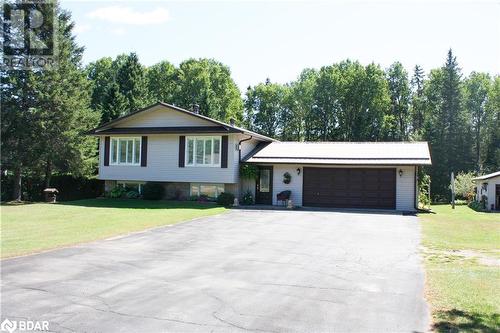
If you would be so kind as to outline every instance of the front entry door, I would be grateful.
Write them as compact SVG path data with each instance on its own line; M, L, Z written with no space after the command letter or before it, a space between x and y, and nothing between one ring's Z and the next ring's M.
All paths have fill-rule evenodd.
M259 170L256 185L256 204L263 204L272 205L272 192L273 194L272 188L273 166L259 166Z

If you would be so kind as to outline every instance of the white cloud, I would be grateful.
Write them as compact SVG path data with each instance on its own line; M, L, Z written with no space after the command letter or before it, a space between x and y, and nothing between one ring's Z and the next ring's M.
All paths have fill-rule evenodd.
M92 29L92 26L88 24L75 24L74 30L73 30L76 34L80 34L90 30Z
M145 25L160 24L169 20L169 12L164 8L159 7L149 11L139 11L129 7L113 6L99 8L87 14L88 17L113 23L117 23L133 25Z
M126 34L126 30L123 28L114 28L108 31L113 35L118 36L122 36Z

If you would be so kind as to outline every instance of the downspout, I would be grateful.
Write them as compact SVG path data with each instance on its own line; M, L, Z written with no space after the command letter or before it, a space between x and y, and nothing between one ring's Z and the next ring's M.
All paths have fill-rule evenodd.
M417 195L418 191L418 166L416 165L414 169L414 206L415 209L418 213L418 199Z
M239 156L239 162L241 162L241 143L247 141L251 140L254 137L250 135L250 137L246 139L240 140L238 144Z

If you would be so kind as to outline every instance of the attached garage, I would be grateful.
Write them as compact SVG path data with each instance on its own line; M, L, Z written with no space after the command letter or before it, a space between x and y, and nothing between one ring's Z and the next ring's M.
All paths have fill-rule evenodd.
M272 177L264 178L271 180L272 184L262 187L272 193L269 203L280 204L276 198L277 194L284 191L290 191L290 199L294 205L301 206L337 208L355 208L380 209L404 211L415 211L417 206L418 167L432 164L427 142L376 142L372 143L340 142L273 142L265 146L258 147L245 158L244 162L256 164L263 170L272 170ZM258 197L260 187L256 186L256 197Z
M303 186L303 205L314 207L351 208L366 208L389 209L396 209L396 168L324 168L304 167Z

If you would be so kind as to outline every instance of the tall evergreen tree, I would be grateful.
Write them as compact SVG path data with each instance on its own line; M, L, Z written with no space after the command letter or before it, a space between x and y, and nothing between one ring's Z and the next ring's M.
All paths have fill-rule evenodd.
M484 157L483 166L485 172L492 172L500 170L500 76L496 76L491 87L486 105L487 120L485 134L484 132L485 141L483 145L484 151Z
M450 49L448 53L445 65L438 70L432 70L425 91L428 117L426 121L424 138L430 142L433 159L433 167L431 168L432 192L440 197L449 197L448 185L451 172L467 171L473 168L471 125L463 106L463 93L460 70L455 57Z
M151 103L151 99L148 90L146 76L146 69L139 61L138 57L134 52L124 57L118 57L115 61L115 66L118 67L116 81L120 89L120 93L124 96L127 101L127 113L135 111L146 106Z
M474 137L474 146L475 168L478 173L482 170L482 162L481 155L482 143L484 140L484 135L486 128L486 124L488 120L487 108L486 108L489 90L490 90L491 80L488 74L474 72L465 80L465 108L468 113L468 117L471 121L472 129Z
M408 75L402 64L399 62L394 62L387 71L387 78L391 103L391 112L390 117L395 120L395 128L391 129L386 135L386 137L392 140L408 140L410 117L409 113L410 93L410 89L408 79Z
M424 94L424 81L425 75L423 69L417 64L414 69L413 76L411 80L411 112L410 110L411 118L411 131L414 137L419 137L424 124L425 113Z
M2 84L2 121L2 162L12 168L16 177L14 193L15 199L20 199L21 185L20 177L24 174L45 174L46 186L50 186L51 175L55 171L88 174L96 167L95 138L84 136L84 132L96 125L100 116L89 109L90 99L89 88L84 71L81 67L81 57L83 49L76 44L72 33L73 25L69 13L60 9L59 5L55 2L55 10L43 12L44 19L49 20L53 17L56 21L54 34L57 45L55 56L56 65L39 70L19 70L1 73L6 84ZM43 6L39 10L46 10Z

